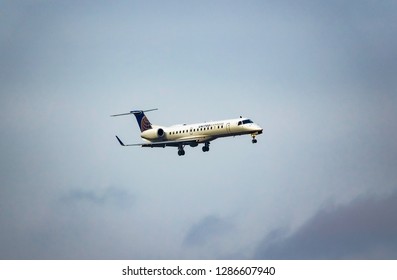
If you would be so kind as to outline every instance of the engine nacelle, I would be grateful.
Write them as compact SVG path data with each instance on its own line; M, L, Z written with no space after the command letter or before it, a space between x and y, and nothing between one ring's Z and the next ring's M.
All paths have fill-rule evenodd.
M165 140L166 136L166 134L163 128L159 127L155 128L153 128L145 131L141 133L141 137L150 141L160 141Z

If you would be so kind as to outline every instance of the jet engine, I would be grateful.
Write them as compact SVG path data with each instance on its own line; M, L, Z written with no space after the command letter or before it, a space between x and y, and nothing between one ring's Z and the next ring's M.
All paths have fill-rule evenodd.
M165 132L163 128L159 127L155 128L153 128L145 131L141 133L141 137L150 141L160 141L165 140L166 133Z

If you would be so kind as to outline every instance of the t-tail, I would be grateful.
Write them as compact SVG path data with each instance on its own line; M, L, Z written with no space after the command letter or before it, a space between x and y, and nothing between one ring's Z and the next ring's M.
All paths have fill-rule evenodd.
M135 110L128 112L130 113L125 113L121 114L111 115L112 117L119 116L129 115L134 114L135 116L141 131L142 132L146 131L147 130L152 129L152 125L144 113L147 112L156 110L158 109L151 109L147 110Z

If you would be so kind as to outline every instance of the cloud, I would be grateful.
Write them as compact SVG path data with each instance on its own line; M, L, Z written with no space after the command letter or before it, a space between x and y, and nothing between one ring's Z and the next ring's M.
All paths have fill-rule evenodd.
M237 2L231 5L223 2L194 4L121 2L116 4L71 1L66 4L46 1L7 1L0 31L0 128L5 132L1 140L0 237L0 258L104 258L146 259L187 258L249 258L266 233L272 231L260 245L255 256L259 258L292 258L289 246L299 249L293 257L352 258L364 250L360 256L393 256L392 237L384 237L383 232L395 233L391 223L379 224L372 236L368 232L368 223L378 221L374 218L362 221L349 216L352 212L382 206L379 200L355 201L349 205L317 212L324 201L332 200L340 205L370 191L378 196L395 188L397 159L396 92L396 70L395 1L339 1L325 2L288 0ZM243 114L251 117L266 129L258 145L251 145L249 137L213 141L211 152L204 154L198 149L188 149L186 157L180 158L173 149L121 149L114 137L115 133L131 142L140 141L135 118L110 119L110 114L157 105L162 110L148 117L155 123L167 125L228 118ZM282 226L295 229L310 217L315 217L297 231L286 231ZM328 237L330 225L335 233ZM317 253L315 246L325 249ZM374 245L374 236L381 240Z
M272 232L265 238L256 251L255 258L262 259L397 259L397 193L394 194L384 199L366 198L362 198L354 200L350 204L320 211L296 231L288 235L285 230L281 229Z
M101 206L110 205L121 207L126 207L132 204L134 200L134 198L132 194L122 189L114 188L107 188L101 191L87 190L73 190L59 199L63 202L68 204L79 203L89 204Z
M184 251L184 258L214 259L241 259L238 247L240 248L238 237L238 229L233 218L226 218L220 217L214 214L211 214L203 217L189 228L183 239L182 247ZM236 256L236 252L238 252L238 256Z
M206 244L212 240L222 235L232 228L230 224L216 216L212 215L209 215L200 220L197 224L193 225L185 236L184 243L187 246L201 246Z

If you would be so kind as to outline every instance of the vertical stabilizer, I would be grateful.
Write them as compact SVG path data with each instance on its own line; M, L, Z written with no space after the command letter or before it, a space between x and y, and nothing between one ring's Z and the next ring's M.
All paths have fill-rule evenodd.
M131 111L135 116L141 131L142 132L143 132L149 129L152 129L152 126L150 122L144 113L144 111Z
M111 115L111 117L121 116L134 114L136 118L141 131L142 132L143 132L149 129L152 129L152 125L144 113L147 112L156 110L158 109L151 109L149 110L138 110L130 111L129 113L125 113L121 114Z

